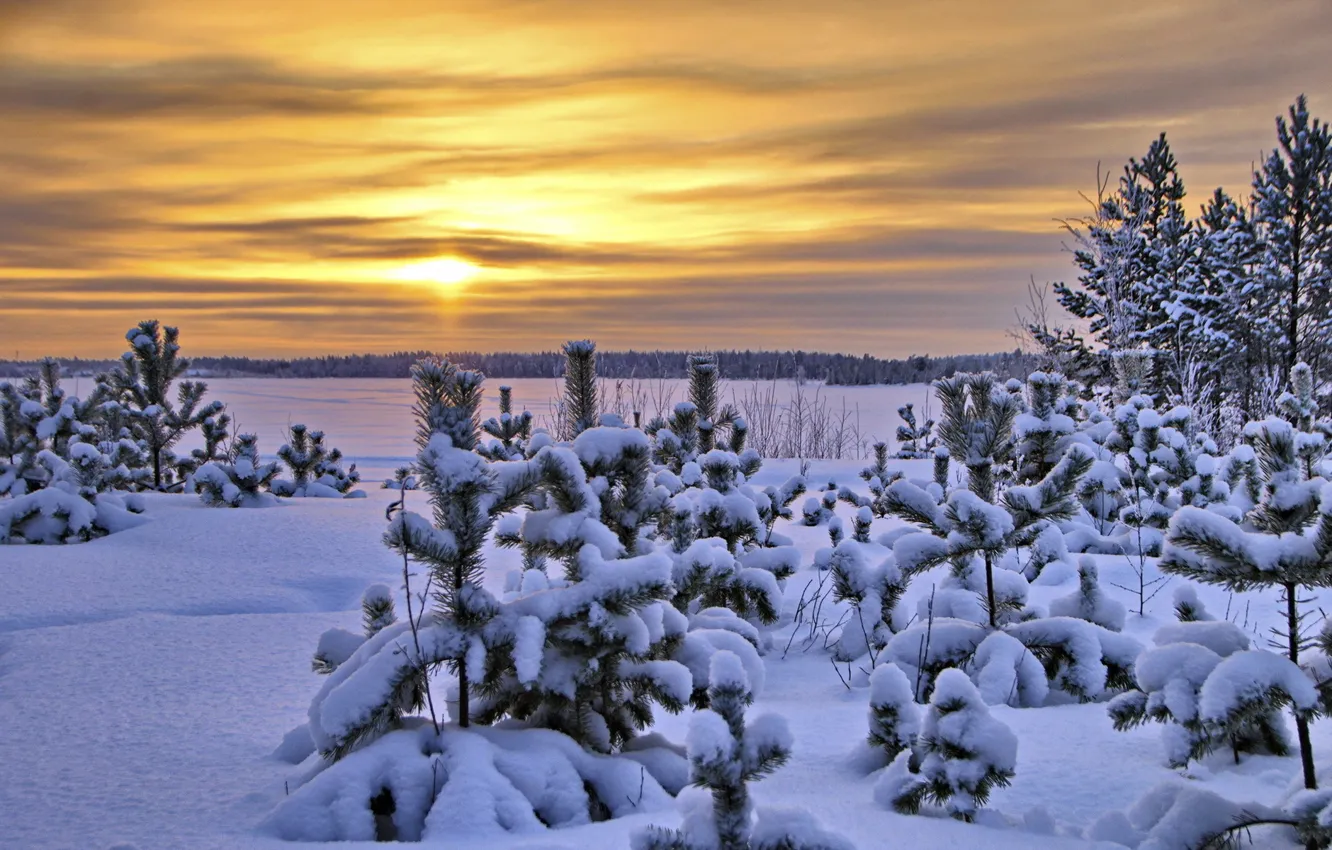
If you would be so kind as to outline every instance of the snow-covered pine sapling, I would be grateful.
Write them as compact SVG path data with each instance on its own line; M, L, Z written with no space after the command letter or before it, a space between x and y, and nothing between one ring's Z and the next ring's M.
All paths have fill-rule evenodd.
M952 562L960 574L970 571L972 558L982 558L985 569L985 599L990 627L998 626L1000 611L994 587L994 566L1009 549L1032 544L1048 523L1068 518L1077 510L1074 498L1078 483L1092 465L1091 454L1074 445L1037 485L1009 487L995 505L971 489L954 491L943 506L937 505L930 494L906 481L897 482L884 494L891 514L921 526L928 535L905 535L893 545L901 569L908 577L945 563ZM945 425L949 425L951 402L945 405ZM983 481L989 473L982 472L977 476ZM994 490L983 491L993 500ZM950 434L950 427L941 429Z
M512 637L488 656L484 676L478 680L477 720L487 723L506 717L561 731L586 747L607 753L621 746L650 723L655 705L672 712L681 710L692 694L693 678L688 668L670 658L688 626L685 617L662 604L674 592L671 557L652 550L642 533L666 493L647 484L647 437L640 430L602 426L581 432L570 447L545 447L527 464L537 477L530 510L516 523L508 518L497 532L498 543L563 564L563 576L533 575L534 584L505 603L505 616L516 621Z
M1173 597L1174 611L1177 619L1181 622L1199 622L1212 621L1216 619L1205 607L1198 598L1196 590L1192 585L1182 584L1175 589Z
M324 676L332 673L363 644L379 632L397 621L396 611L389 588L381 584L368 587L362 598L362 618L363 634L356 634L340 628L332 628L322 634L311 662L312 671Z
M845 539L844 525L841 517L833 516L828 522L828 532L831 546L835 547Z
M883 494L887 487L904 476L901 471L890 471L887 466L888 456L888 444L883 442L873 444L874 462L861 470L860 477L868 483L870 494L869 499L841 496L847 501L859 506L868 505L875 516L886 516L886 508L882 501ZM851 494L850 488L842 488L845 494Z
M830 521L835 515L834 511L839 498L836 484L830 481L825 489L817 491L818 495L812 495L805 500L802 507L802 516L803 524L810 527L821 525Z
M876 667L870 675L869 745L883 752L889 764L901 754L914 748L921 724L920 710L914 699L913 687L899 667L887 662Z
M870 465L863 468L859 474L863 481L870 482L877 479L884 485L891 483L888 479L890 472L888 468L889 447L886 442L877 442L872 445L873 461Z
M1072 403L1067 380L1059 373L1035 372L1028 376L1026 384L1026 410L1016 417L1014 430L1016 438L1017 480L1025 484L1033 483L1045 477L1061 457L1067 440L1075 432L1075 423L1069 413Z
M30 491L29 481L37 477L36 456L42 447L35 433L35 426L40 417L41 409L10 382L0 383L0 495L22 495Z
M647 435L637 429L599 427L585 431L573 440L572 448L582 466L588 480L599 479L600 520L615 533L625 551L631 554L639 554L644 545L642 538L646 530L656 522L667 505L669 497L666 488L652 482L651 446Z
M421 667L444 663L456 674L458 702L456 722L465 729L470 723L470 699L478 658L484 659L482 632L498 612L496 600L482 587L485 565L481 550L498 515L516 508L535 483L525 464L493 468L475 451L479 438L478 415L483 377L480 373L461 370L446 360L422 360L412 367L419 452L415 466L422 487L429 495L434 523L405 509L396 513L384 538L387 548L406 552L409 559L428 568L435 602L433 620L449 632L450 641L436 641L433 654L428 647ZM385 704L383 710L344 738L349 743L388 728L387 716L397 717L398 707ZM417 671L404 670L404 681Z
M187 371L190 362L179 357L178 329L171 327L161 327L157 321L148 319L126 333L131 349L122 355L120 367L108 376L108 388L113 398L125 407L135 437L145 443L153 471L152 484L154 489L164 489L170 482L165 478L172 464L171 448L188 432L201 426L207 418L218 415L224 409L221 401L203 402L207 387L203 381L180 381L174 401L170 392L175 381Z
M723 406L720 401L720 374L716 357L710 354L696 354L688 356L688 395L698 414L698 452L703 455L722 443L722 438L730 433L738 413L730 404Z
M229 430L231 423L231 416L223 411L207 417L200 423L200 430L204 443L204 447L191 450L190 457L180 459L176 466L176 474L182 480L206 463L226 460L226 448L231 436Z
M711 806L701 806L687 815L680 831L651 827L633 837L633 850L851 850L847 842L818 828L807 816L761 811L755 814L747 785L774 772L789 759L792 739L784 718L766 714L746 724L745 712L755 699L741 659L729 651L718 651L711 659L709 681L709 707L694 714L687 740L692 783L711 792Z
M564 420L561 424L561 437L571 440L584 430L597 426L599 419L595 343L589 340L574 340L564 343L565 365L563 405Z
M1051 600L1048 613L1053 617L1071 617L1089 621L1109 630L1117 632L1122 630L1126 619L1126 610L1123 604L1106 596L1099 584L1096 563L1091 557L1084 555L1078 561L1079 588L1070 595Z
M948 669L939 674L921 726L918 742L919 772L911 771L912 751L902 751L882 777L875 791L876 798L904 814L917 814L926 803L941 806L953 817L970 823L995 788L1007 787L1015 775L1018 740L1010 729L992 716L977 690L965 673L956 669Z
M1265 480L1260 500L1240 523L1201 508L1183 507L1171 521L1160 566L1163 571L1238 592L1267 588L1279 589L1286 621L1275 642L1294 665L1300 664L1300 653L1311 646L1309 612L1300 611L1301 593L1310 588L1332 586L1332 488L1321 478L1308 478L1302 454L1321 441L1321 435L1296 430L1290 423L1277 418L1246 425L1246 438L1252 442ZM1305 786L1311 790L1317 787L1307 711L1295 700L1295 717Z
M933 420L927 419L918 424L913 404L909 403L898 408L897 413L904 423L897 428L896 436L899 446L897 457L904 459L918 459L928 457L933 448L932 431L935 424Z
M204 504L213 507L266 507L275 503L275 497L266 490L279 472L276 462L262 463L259 453L256 436L252 434L241 434L234 439L228 451L228 459L224 462L212 462L204 464L194 474L194 486Z
M342 454L339 449L334 448L329 451L328 455L315 469L317 476L314 484L327 488L345 497L356 497L360 492L352 492L352 488L361 481L361 477L354 462L344 470L342 466ZM312 487L307 490L307 494L311 494L316 488Z
M936 446L932 452L932 482L939 487L941 495L948 492L949 479L950 455L947 446Z
M341 467L342 455L340 450L326 446L324 431L308 429L304 424L295 424L289 427L287 443L278 449L278 457L291 471L292 479L274 481L273 492L280 496L302 496L337 497L345 495L360 479L354 463L346 471Z
M36 453L35 466L41 473L44 487L0 501L0 543L58 544L86 541L137 525L140 521L130 515L143 512L143 503L137 495L105 492L112 477L107 474L108 458L93 445L74 436L67 445L68 461L45 449Z
M1211 620L1191 620L1161 627L1154 638L1156 646L1141 655L1135 665L1136 688L1115 697L1107 707L1116 729L1122 731L1150 721L1165 724L1162 739L1169 765L1178 769L1216 749L1229 749L1238 764L1241 754L1256 753L1283 756L1289 754L1289 744L1280 714L1283 707L1293 703L1299 711L1308 712L1317 700L1313 686L1295 664L1277 654L1250 650L1248 637L1232 622ZM1207 616L1200 606L1193 608L1191 614Z
M852 539L861 543L867 543L871 542L870 535L873 518L873 514L871 508L867 506L861 506L857 511L853 519L853 524Z
M293 495L296 490L302 490L315 478L317 466L325 459L327 450L324 444L324 433L318 430L310 431L306 425L298 423L288 427L288 441L277 450L277 457L289 468L291 475L291 492L279 495Z
M1012 448L1012 432L1019 405L1015 398L997 387L994 375L990 373L964 374L936 381L934 386L941 405L942 413L937 436L952 457L963 463L967 471L967 489L982 502L994 505L996 494L995 468L1009 461ZM992 550L984 554L988 581L992 570ZM992 625L994 621L994 594L989 592Z
M871 564L864 545L855 541L847 541L835 545L827 560L827 567L833 578L833 598L837 601L850 603L851 610L833 650L834 661L848 662L869 654L869 667L875 667L879 653L900 625L892 622L896 608L908 584L891 555L876 565Z
M805 480L803 475L795 475L779 486L768 486L762 491L763 499L759 500L758 511L764 528L759 541L765 547L780 545L790 541L774 536L773 529L778 519L792 519L794 513L791 504L805 492Z
M503 384L499 389L499 416L485 420L481 426L485 433L499 442L497 448L493 443L486 454L497 460L519 458L523 456L525 445L531 436L533 424L532 414L525 410L517 414L513 412L512 396L512 387Z

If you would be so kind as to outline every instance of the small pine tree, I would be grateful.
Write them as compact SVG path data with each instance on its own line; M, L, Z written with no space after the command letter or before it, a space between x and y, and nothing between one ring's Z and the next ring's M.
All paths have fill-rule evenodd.
M898 408L897 412L904 424L897 427L896 436L899 443L898 458L907 459L917 459L929 457L934 447L932 433L935 423L932 419L927 419L918 424L913 404L909 403Z
M161 327L157 321L148 319L126 333L131 349L122 355L120 368L109 375L109 390L115 400L124 406L135 437L145 444L152 470L152 488L162 490L172 483L168 478L174 459L170 450L186 433L201 426L210 417L215 417L223 411L222 402L203 403L206 385L203 381L182 381L177 388L176 399L171 398L172 385L188 370L189 361L179 357L178 329L171 327Z
M681 831L652 827L634 836L633 850L850 850L844 839L824 833L802 817L799 831L788 829L790 818L758 813L757 824L747 785L777 770L789 759L792 740L785 720L768 714L746 724L745 713L755 698L740 659L731 652L721 651L712 656L709 679L710 707L694 715L687 742L693 784L711 791L711 807L690 814Z
M577 340L566 342L562 349L566 357L564 381L564 408L563 437L571 440L584 430L597 426L599 419L595 343L589 340Z
M303 424L295 424L289 427L287 442L278 451L278 457L291 471L291 478L274 481L272 490L276 495L287 497L302 497L306 496L333 497L344 496L361 480L354 463L345 471L341 465L343 457L341 450L326 446L324 431L310 430Z
M734 426L738 418L738 412L730 405L723 406L720 401L720 372L716 357L710 354L689 355L687 364L689 400L698 412L698 450L700 454L705 454L722 443L722 437L728 433L732 435L731 450L737 453L741 450L734 446ZM741 448L743 444L743 431L747 429L747 425L742 429Z
M1009 549L1032 544L1049 522L1065 519L1073 515L1078 507L1074 498L1079 483L1091 467L1092 456L1080 447L1072 447L1037 485L1008 488L996 505L970 490L953 491L943 507L938 506L931 495L907 481L896 482L884 495L891 514L922 526L938 540L927 544L910 541L908 556L898 558L903 572L909 576L948 562L953 563L959 575L969 572L971 560L978 555L984 562L986 590L985 597L991 627L997 626L1000 612L994 589L994 565ZM989 473L979 472L977 477L983 481ZM994 496L993 489L987 491L991 500Z
M1075 422L1068 414L1071 401L1068 383L1062 374L1035 372L1028 376L1026 386L1026 411L1015 418L1017 478L1020 483L1031 483L1042 479L1057 462L1065 446L1067 438L1075 432Z
M1016 773L1017 738L1006 725L990 716L989 711L970 679L961 670L949 669L939 674L919 734L920 767L918 773L890 771L884 778L896 787L876 789L876 796L888 796L894 809L903 814L917 814L926 802L941 806L953 817L969 822L973 821L979 808L984 806L994 788L1007 787ZM897 756L899 762L909 754L905 751Z
M310 431L306 425L298 423L290 426L288 430L288 440L277 452L278 457L290 469L292 487L299 489L304 488L315 476L315 471L328 454L324 444L324 433L320 431Z
M868 743L874 748L883 751L889 762L895 760L899 754L912 748L920 731L920 712L914 698L913 688L900 668L892 663L877 665L870 676L870 702Z
M1123 604L1106 596L1099 585L1097 568L1093 559L1084 555L1078 562L1079 588L1072 594L1052 600L1048 610L1052 617L1072 617L1088 621L1114 632L1121 631L1125 623L1127 611Z
M533 419L532 415L528 410L516 415L513 411L512 398L512 387L503 384L499 389L499 416L490 418L482 423L482 431L499 442L498 448L492 447L485 453L496 460L515 459L523 456L525 445L532 435Z
M330 629L321 635L311 666L313 671L321 675L331 674L368 640L398 620L390 589L382 584L368 587L362 598L362 618L363 634L358 635L341 628Z
M263 463L260 459L256 435L242 434L236 437L229 450L227 461L206 463L194 473L194 486L204 504L213 507L265 507L275 503L275 497L266 490L278 473L276 462Z
M1299 665L1301 651L1308 648L1309 614L1300 611L1303 589L1332 586L1332 488L1327 488L1320 478L1308 479L1305 452L1323 451L1322 435L1301 431L1280 418L1247 425L1245 435L1252 442L1264 480L1260 500L1240 523L1204 509L1183 507L1171 521L1160 567L1164 572L1242 592L1262 588L1279 588L1286 621L1280 645L1292 664ZM1295 717L1305 788L1317 788L1307 712L1297 711Z

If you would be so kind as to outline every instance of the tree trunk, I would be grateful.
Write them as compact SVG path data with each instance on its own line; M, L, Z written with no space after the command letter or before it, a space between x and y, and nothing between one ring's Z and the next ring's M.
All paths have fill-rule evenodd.
M469 684L466 657L459 658L458 667L459 695L458 700L458 718L459 726L463 728L469 727L469 705L468 692Z
M1296 713L1296 724L1305 789L1313 790L1317 788L1317 781L1307 716ZM1287 584L1283 586L1286 594L1288 637L1288 654L1292 663L1299 665L1299 618L1296 599L1297 585Z
M991 554L987 552L984 557L986 574L987 596L989 624L992 629L997 628L997 615L993 576L992 559Z

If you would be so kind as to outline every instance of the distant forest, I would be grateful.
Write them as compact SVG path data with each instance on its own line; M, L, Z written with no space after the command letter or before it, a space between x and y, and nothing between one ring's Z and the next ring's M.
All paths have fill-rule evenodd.
M901 360L818 352L814 351L715 351L723 377L733 380L760 380L805 378L838 385L902 384L926 382L958 372L993 371L1002 377L1023 377L1034 368L1035 358L1017 351L1000 353L944 356L913 355ZM213 377L339 378L407 378L412 363L435 352L417 351L386 354L335 355L286 359L190 356L191 373ZM560 351L533 353L499 352L452 352L441 355L467 368L478 369L491 378L555 378L563 374L564 356ZM685 377L687 351L635 351L598 351L597 370L600 377L648 379ZM68 374L94 374L111 368L117 361L58 357ZM0 360L0 375L24 375L36 369L36 361Z

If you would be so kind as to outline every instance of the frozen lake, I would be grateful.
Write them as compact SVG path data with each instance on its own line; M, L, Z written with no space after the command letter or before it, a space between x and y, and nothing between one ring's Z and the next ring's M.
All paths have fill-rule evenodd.
M251 432L259 436L261 451L270 456L283 441L289 424L300 423L325 432L330 443L358 465L367 481L384 477L414 454L411 381L404 379L252 379L209 379L209 397L225 402L235 423L232 433ZM723 401L734 403L749 418L754 439L761 439L766 428L774 445L783 422L801 421L811 431L822 427L825 444L841 445L842 457L859 457L875 439L890 439L900 421L895 409L908 402L916 404L918 415L925 404L937 407L926 384L827 387L817 383L723 381ZM686 398L685 380L617 381L606 379L601 388L602 409L617 410L628 419L633 409L642 409L646 420ZM531 410L539 426L551 426L562 383L552 379L487 379L483 419L498 413L498 386L512 385L515 410Z

